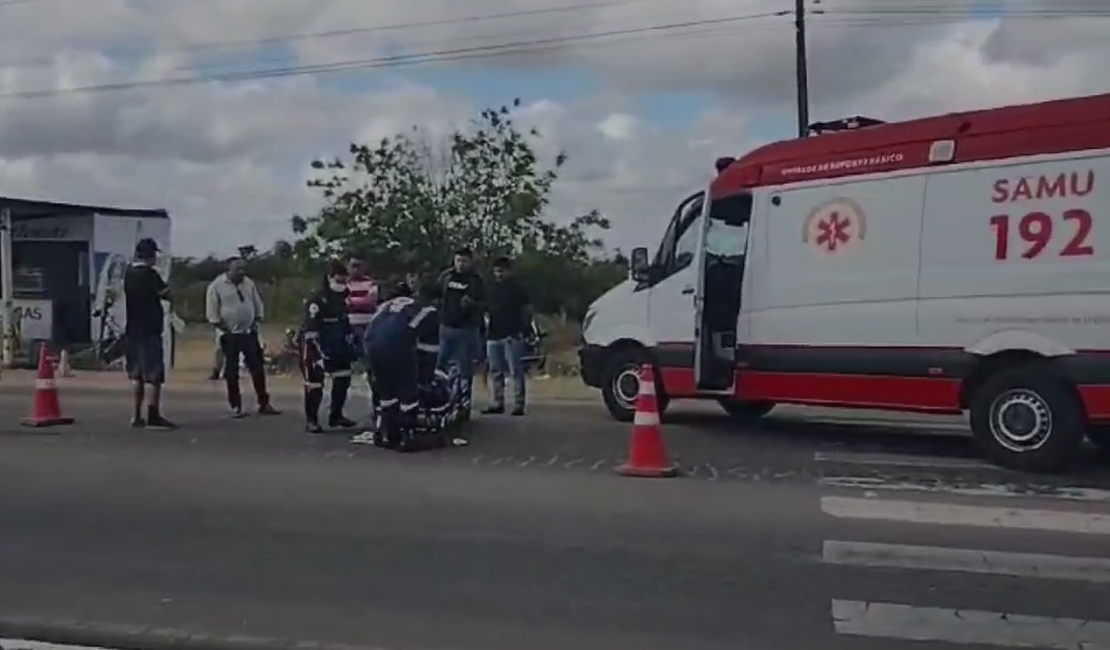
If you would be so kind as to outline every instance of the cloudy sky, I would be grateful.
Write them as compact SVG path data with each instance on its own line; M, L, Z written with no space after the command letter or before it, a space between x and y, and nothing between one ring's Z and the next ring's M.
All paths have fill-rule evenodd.
M248 242L263 247L288 234L289 215L311 211L316 199L303 185L308 161L316 155L342 152L351 139L378 138L416 124L437 129L467 120L478 108L522 97L528 118L545 133L544 151L566 150L571 157L550 212L556 219L597 207L615 222L609 243L625 247L654 242L677 202L707 179L715 159L794 133L792 0L213 0L0 0L0 195L141 207L167 207L174 216L174 252L185 254L224 253ZM809 0L813 119L860 114L891 120L943 111L1110 91L1110 7L1105 0Z

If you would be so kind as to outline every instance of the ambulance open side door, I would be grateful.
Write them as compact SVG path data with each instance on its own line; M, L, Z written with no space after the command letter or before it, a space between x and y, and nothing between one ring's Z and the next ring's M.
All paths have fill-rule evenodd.
M697 276L695 299L695 374L697 390L732 395L736 376L738 323L740 315L752 212L752 196L747 191L707 200L696 260Z

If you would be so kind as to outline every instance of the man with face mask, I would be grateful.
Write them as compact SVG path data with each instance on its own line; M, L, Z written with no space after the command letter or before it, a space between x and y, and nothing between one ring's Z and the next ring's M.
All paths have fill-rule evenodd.
M343 411L351 384L352 364L355 358L354 340L346 303L348 295L348 270L342 262L334 261L330 265L322 287L308 297L305 304L305 315L301 335L301 368L304 381L304 403L307 432L315 434L322 433L323 429L319 422L319 410L323 401L323 390L326 375L332 379L328 424L331 428L348 429L358 424L344 416Z

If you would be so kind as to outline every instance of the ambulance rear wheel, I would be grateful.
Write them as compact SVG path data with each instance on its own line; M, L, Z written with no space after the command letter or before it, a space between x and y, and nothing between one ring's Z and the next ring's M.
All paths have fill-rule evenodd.
M615 350L606 363L602 388L603 401L613 418L622 422L632 422L635 414L636 402L640 384L639 378L643 364L651 361L649 353L641 348L625 348ZM666 410L669 400L663 390L661 379L657 374L655 380L656 403L660 416Z
M1087 427L1085 411L1073 388L1045 364L1026 364L1018 366L1005 367L988 377L975 391L970 407L970 421L975 440L986 457L997 465L1014 470L1045 473L1062 471L1075 461L1082 450Z
M740 400L734 397L726 397L718 399L718 403L735 422L742 423L751 422L760 419L771 412L775 408L776 404L772 402L760 401L750 401Z

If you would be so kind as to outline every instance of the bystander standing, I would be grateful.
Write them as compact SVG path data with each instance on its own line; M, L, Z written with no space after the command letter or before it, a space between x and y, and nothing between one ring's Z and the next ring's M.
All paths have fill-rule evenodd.
M485 291L483 278L474 268L473 252L467 247L456 251L452 267L441 274L438 281L439 305L441 321L439 363L441 368L446 369L453 364L457 366L463 382L465 408L464 417L469 417L472 400L472 388L475 366L481 357L479 328L484 312Z
M274 415L279 413L271 404L266 382L264 357L258 327L264 316L264 305L256 286L246 274L246 264L244 260L237 258L230 262L226 273L220 275L209 284L206 293L206 317L219 333L219 342L224 358L223 374L227 389L227 398L233 418L245 417L239 380L239 366L241 359L251 377L258 404L258 413L262 415Z
M161 395L166 376L163 335L166 325L164 302L171 299L169 287L155 267L160 249L153 239L145 238L136 243L134 263L125 271L123 281L126 317L124 339L126 372L133 385L133 410L131 424L135 428L173 429L177 426L161 414Z
M506 257L500 257L493 262L492 279L487 288L486 307L488 315L487 328L487 357L493 403L482 411L487 414L500 414L506 411L505 397L506 375L512 376L513 384L513 416L524 416L526 400L526 375L523 361L526 337L530 334L532 322L528 298L522 287L511 275L511 260Z

